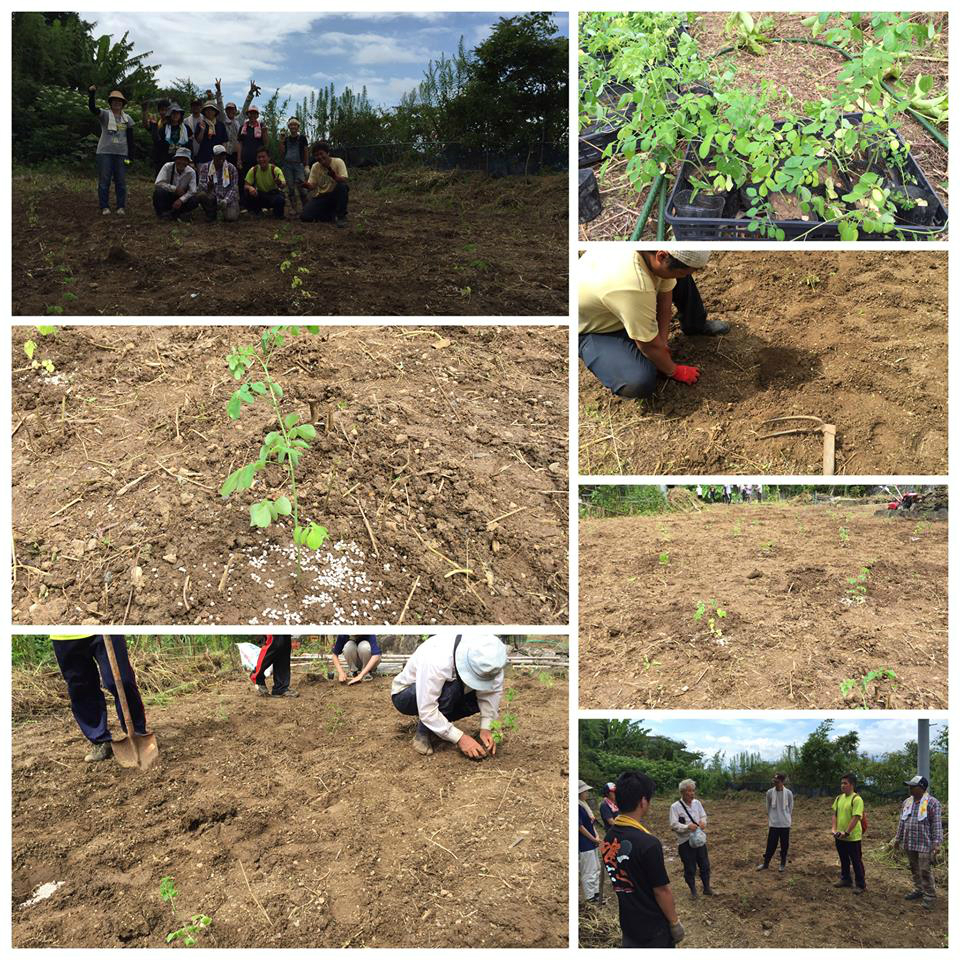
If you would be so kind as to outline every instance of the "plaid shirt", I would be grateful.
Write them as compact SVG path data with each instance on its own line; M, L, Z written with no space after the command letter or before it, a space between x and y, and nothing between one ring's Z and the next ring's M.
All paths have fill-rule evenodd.
M921 821L917 819L920 801L913 800L910 816L899 821L896 837L905 851L930 852L934 845L938 846L942 844L943 834L940 802L932 795L928 799L926 820Z

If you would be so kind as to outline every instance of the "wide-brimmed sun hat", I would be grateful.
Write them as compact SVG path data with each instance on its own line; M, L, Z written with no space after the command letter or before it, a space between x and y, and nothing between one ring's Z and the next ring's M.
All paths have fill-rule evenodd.
M474 690L487 691L494 689L507 663L507 649L498 636L485 634L463 638L458 646L455 659L457 671L465 684Z
M128 99L118 90L113 90L107 98L108 102L113 99L120 99L125 105Z
M192 154L189 148L181 147L175 151L174 159L181 158L192 159Z

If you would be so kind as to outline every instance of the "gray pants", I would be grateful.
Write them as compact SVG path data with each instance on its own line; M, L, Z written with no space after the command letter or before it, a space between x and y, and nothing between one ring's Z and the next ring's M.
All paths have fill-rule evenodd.
M307 172L304 164L295 162L285 161L281 165L281 169L287 184L287 193L290 199L291 209L296 210L298 199L301 206L305 203L303 186L307 179Z
M906 853L913 878L915 890L923 895L923 901L933 901L937 896L931 861L930 852L908 851Z
M346 661L348 668L352 671L359 671L365 667L371 658L372 654L372 650L369 641L363 640L358 643L354 640L350 640L345 643L343 650L340 655L342 659Z
M209 220L215 220L219 211L226 222L233 222L239 219L240 208L238 204L229 204L223 200L218 200L214 192L210 191L206 193L200 193L196 195Z
M657 370L652 361L645 357L627 333L623 332L592 334L580 334L579 339L579 356L586 366L602 384L618 396L630 398L651 396L657 383Z

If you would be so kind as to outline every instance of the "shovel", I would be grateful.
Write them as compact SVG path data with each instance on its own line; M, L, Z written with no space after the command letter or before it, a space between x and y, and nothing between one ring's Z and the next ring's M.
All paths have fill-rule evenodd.
M159 758L159 751L154 733L140 734L135 733L125 691L116 657L113 637L104 635L104 644L114 680L127 732L112 740L113 755L120 766L127 768L149 769Z
M789 422L799 423L794 427L760 435L759 439L768 439L781 436L818 432L823 436L823 456L822 460L824 476L833 476L835 471L835 457L836 425L825 423L821 418L813 416L784 416L772 418L763 422L761 426L780 425Z

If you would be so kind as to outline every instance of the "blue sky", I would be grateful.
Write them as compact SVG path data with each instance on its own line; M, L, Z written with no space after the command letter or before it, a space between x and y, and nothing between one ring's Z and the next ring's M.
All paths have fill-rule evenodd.
M654 733L668 736L686 743L689 749L702 752L708 757L720 749L729 756L743 751L758 752L767 760L779 759L785 745L792 744L799 746L821 721L813 718L776 719L757 714L748 718L716 718L704 719L678 718L641 720L642 726ZM907 741L916 739L917 724L915 719L897 718L873 719L852 714L834 718L833 733L839 735L855 729L859 732L861 751L876 755L900 749ZM943 721L931 721L931 741L947 723Z
M515 13L424 12L406 13L225 13L159 14L106 12L87 15L98 22L94 35L109 34L118 39L127 31L138 52L152 50L148 63L161 65L157 75L161 87L187 76L202 89L213 89L215 77L222 80L225 103L232 100L241 106L252 78L262 89L261 101L278 88L296 103L312 90L333 82L338 92L348 86L358 92L365 84L372 102L387 107L397 105L401 94L418 85L429 60L454 53L462 35L468 51L486 38L499 17ZM563 35L569 35L566 13L553 15Z

